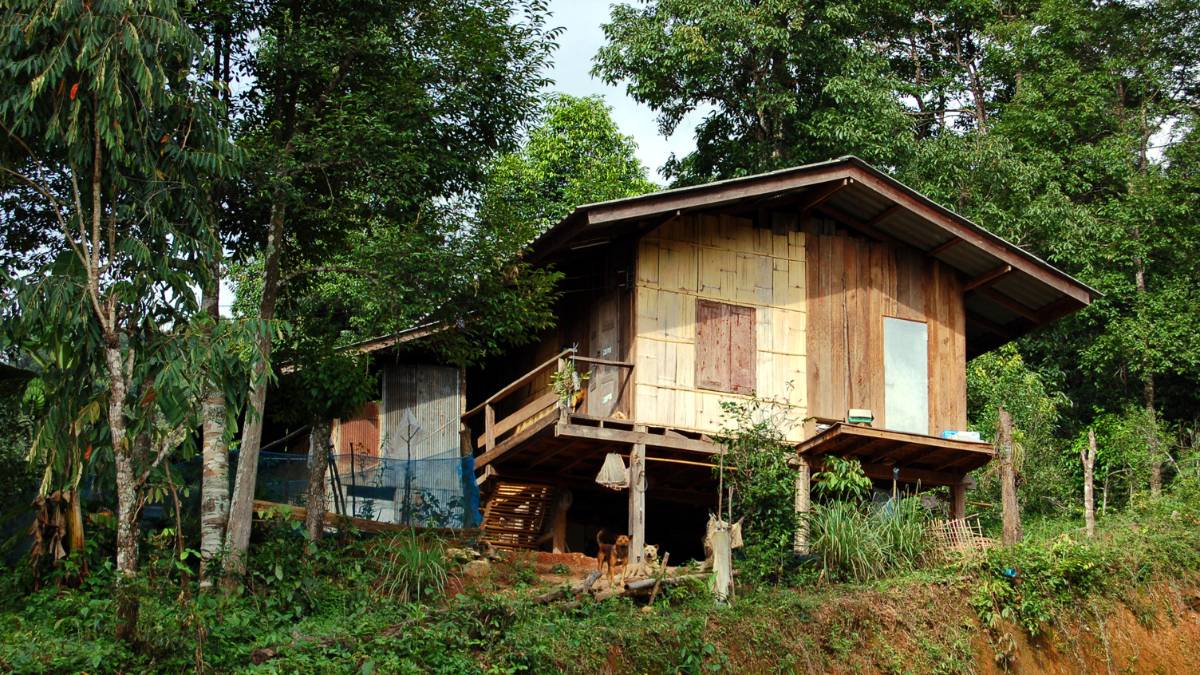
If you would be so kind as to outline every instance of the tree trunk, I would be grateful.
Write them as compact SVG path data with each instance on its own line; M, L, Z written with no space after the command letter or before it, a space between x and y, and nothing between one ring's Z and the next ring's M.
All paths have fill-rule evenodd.
M1095 536L1094 471L1094 465L1097 452L1096 441L1094 430L1088 430L1088 448L1081 451L1081 457L1084 473L1084 485L1083 494L1085 527L1086 535L1090 538Z
M211 363L202 408L203 419L200 553L201 552L200 583L201 589L211 587L212 581L207 569L211 561L218 556L223 546L229 513L228 449L226 439L226 400L218 379L220 375L214 371L217 365ZM211 278L204 288L202 304L212 322L206 336L209 342L219 320L220 257L213 261Z
M228 580L245 572L245 556L249 546L253 511L253 503L267 392L267 371L272 343L271 334L268 330L258 338L259 360L255 363L250 388L249 404L245 416L233 496L231 501L226 539L227 558L225 568ZM277 190L271 216L271 228L267 244L264 282L260 308L260 318L268 323L273 319L278 290L286 208L283 192Z
M114 458L117 499L117 532L116 537L117 579L116 583L117 619L116 634L119 639L129 641L136 635L139 602L130 584L137 575L138 561L138 504L132 447L127 432L124 405L128 390L128 379L119 344L118 336L111 334L105 337L108 344L105 351L109 383L108 419Z
M1022 537L1018 500L1015 481L1015 470L1013 465L1012 424L1010 414L1001 406L998 412L998 425L996 447L1000 462L1002 510L1003 544L1010 545L1018 543Z
M325 505L325 483L329 456L331 452L331 423L326 419L315 419L311 427L308 460L308 483L306 493L306 510L305 526L310 539L315 541L321 538L324 529Z
M1153 374L1147 374L1144 379L1143 393L1147 420L1146 426L1147 444L1150 466L1150 487L1152 496L1159 496L1161 492L1163 479L1163 464L1157 429L1157 415L1155 399L1155 383Z
M80 492L77 486L65 492L64 496L68 503L67 525L68 543L68 550L72 553L82 553L85 547L85 535ZM81 559L82 564L87 562Z

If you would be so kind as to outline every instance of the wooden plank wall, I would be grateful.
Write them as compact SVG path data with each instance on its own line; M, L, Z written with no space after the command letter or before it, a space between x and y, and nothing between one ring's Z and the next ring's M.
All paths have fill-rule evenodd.
M696 301L702 299L751 307L755 307L755 387L758 397L776 400L792 407L796 428L787 430L789 439L801 440L801 421L805 414L805 253L803 233L774 234L768 229L755 228L750 220L726 216L693 214L677 218L644 236L639 242L637 260L635 347L635 419L640 422L708 432L722 429L720 401L746 397L701 389L695 383Z
M867 408L873 410L876 427L886 428L884 396L882 323L885 316L927 323L929 340L930 432L936 435L945 429L966 429L965 361L965 320L962 281L952 269L911 249L842 233L832 234L806 234L808 303L807 386L810 414L819 418L844 419L848 408Z

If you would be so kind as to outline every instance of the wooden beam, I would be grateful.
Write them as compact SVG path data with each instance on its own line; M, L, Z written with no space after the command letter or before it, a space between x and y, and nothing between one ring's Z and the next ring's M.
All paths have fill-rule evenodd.
M977 313L970 310L966 310L968 322L974 323L982 327L986 330L1000 337L1010 340L1017 338L1015 333L1007 328L988 319Z
M951 518L960 520L966 518L966 485L964 481L960 481L951 485L952 500L951 501Z
M893 479L893 468L898 465L900 470L897 480L901 482L914 483L919 482L925 485L939 485L952 486L961 482L964 474L932 471L908 468L901 465L862 463L863 471L868 477L878 480L889 481Z
M571 440L561 444L557 447L548 451L543 452L527 466L532 468L544 463L553 458L574 448L578 449L580 441L575 440Z
M584 226L648 217L663 212L700 207L706 208L749 198L759 197L849 178L854 169L842 162L833 162L821 167L812 167L776 172L772 174L723 181L687 188L671 190L593 207L583 214Z
M904 208L899 204L893 204L865 222L864 225L874 228L884 223L899 212Z
M993 289L984 287L976 289L974 292L1031 321L1037 324L1041 324L1041 316L1038 310L1029 307Z
M496 444L495 421L495 409L489 404L485 404L484 408L485 412L485 421L484 446L488 452L495 449Z
M479 529L422 528L414 527L355 517L341 516L335 513L325 512L323 521L325 526L335 528L345 525L349 525L364 532L381 533L407 532L412 531L434 533L455 541L466 541L478 537ZM304 507L255 499L253 503L254 512L281 511L288 518L302 522L306 519L308 509Z
M655 500L661 500L700 505L711 505L715 507L716 499L715 487L710 491L671 489L655 486L652 495ZM562 474L556 477L556 482L560 485L570 486L575 490L577 498L580 491L608 491L594 482L594 477L585 477L568 474ZM534 483L544 483L547 478L543 472L529 472L517 470L502 469L495 472L494 476L499 480Z
M543 370L558 363L564 357L574 352L574 350L569 348L536 367L500 390L478 405L472 408L462 415L463 419L473 416L490 404L501 398L527 383L532 378Z
M1039 310L1039 315L1043 322L1050 322L1076 311L1081 308L1081 304L1067 296L1064 296L1044 307Z
M475 469L479 470L504 454L520 445L556 422L557 418L552 415L548 415L543 420L539 420L529 427L497 444L495 448L480 455L475 459Z
M1065 295L1071 296L1083 304L1091 303L1092 291L1081 283L1055 268L948 210L867 165L863 164L855 167L852 176L859 182L882 196L902 205L945 231L950 235L964 240L978 248Z
M852 183L852 179L842 179L811 190L804 194L804 199L799 205L799 220L801 220L815 209L846 188Z
M650 433L642 431L631 431L618 429L591 427L567 422L569 423L556 425L555 433L559 436L572 436L610 442L631 444L642 443L649 447L667 448L709 455L719 452L716 445L697 440Z
M844 423L837 423L820 434L804 441L797 445L798 452L802 454L818 445L836 437L851 435L869 438L884 438L911 445L942 448L980 453L992 456L991 446L985 443L941 438L935 436L852 425Z
M936 246L925 254L929 256L935 257L948 250L962 243L964 240L953 235L950 239Z
M494 447L496 438L515 428L536 414L554 405L558 401L557 393L550 391L526 404L522 408L497 423L494 419L494 409L490 406L485 407L487 419L492 419L491 425L485 425L491 429L476 440L478 447L482 447L489 442L488 450Z
M620 361L603 359L583 356L574 356L571 360L582 363L606 366L611 366L623 368L633 368L635 364L631 362Z
M1009 274L1013 271L1013 267L1008 264L1004 264L976 277L964 285L964 293L986 286L993 284Z
M904 246L903 242L873 226L859 220L835 207L828 205L822 205L816 209L820 211L851 228L858 230L871 237L879 241L892 244L898 246Z

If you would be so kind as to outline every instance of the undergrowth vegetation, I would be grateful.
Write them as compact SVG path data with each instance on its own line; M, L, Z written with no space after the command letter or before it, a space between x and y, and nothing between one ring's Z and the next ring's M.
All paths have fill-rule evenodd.
M20 672L72 671L457 672L688 672L840 669L897 672L969 672L980 657L977 636L982 628L1002 666L1010 662L1014 632L1040 638L1065 622L1079 622L1082 603L1124 603L1150 623L1161 608L1139 604L1142 591L1163 583L1193 593L1200 578L1200 480L1178 479L1160 498L1139 497L1121 512L1102 517L1097 537L1088 540L1073 515L1029 520L1023 544L994 547L972 558L948 557L931 549L927 528L933 515L919 496L880 493L854 461L829 460L815 479L813 509L807 520L811 556L791 554L796 518L788 498L794 478L772 417L749 407L729 410L740 426L726 438L732 470L725 477L734 517L744 519L747 545L737 551L738 590L730 607L716 608L704 579L663 590L649 606L625 598L557 604L536 601L546 590L528 554L491 561L486 575L468 575L442 541L410 534L370 538L348 530L313 543L301 525L280 513L263 512L243 591L201 594L187 552L168 527L148 534L143 550L145 571L136 588L144 614L137 643L115 640L111 521L93 517L88 549L38 578L26 563L0 574L0 670Z
M153 572L139 589L145 614L140 643L130 646L113 639L112 566L98 550L87 563L91 574L79 575L81 559L61 568L37 590L26 570L14 570L0 580L0 669L21 672L70 671L265 671L455 672L740 671L774 667L809 671L848 666L896 672L966 672L975 661L971 635L982 625L997 641L1014 629L1036 637L1074 616L1084 598L1133 603L1135 591L1157 583L1194 584L1200 573L1200 488L1180 483L1160 499L1143 501L1121 515L1102 520L1098 538L1087 542L1074 520L1033 522L1025 544L996 548L974 561L939 561L922 553L916 524L925 518L918 500L904 499L892 510L867 503L829 502L828 507L870 522L872 566L834 565L823 581L817 577L823 563L793 563L792 583L742 583L731 607L716 609L703 582L662 592L648 609L627 600L588 601L569 607L535 602L539 589L529 561L521 556L494 563L490 577L467 579L446 560L439 542L409 537L371 539L349 534L312 544L290 520L268 518L251 562L251 583L242 595L199 594L194 581L172 564L172 548L149 552ZM913 551L904 563L879 564L877 551Z

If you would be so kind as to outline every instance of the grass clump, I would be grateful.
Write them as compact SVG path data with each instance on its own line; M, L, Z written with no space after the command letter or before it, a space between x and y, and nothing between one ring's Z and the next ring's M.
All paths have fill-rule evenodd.
M887 575L915 569L925 560L928 546L927 528L930 516L917 497L908 497L881 505L865 504L839 500L814 505L809 517L810 548L831 580L864 582L879 579Z
M449 563L442 542L435 540L425 540L411 533L394 535L382 546L374 548L380 562L378 591L383 595L406 602L420 602L443 596L449 579Z

